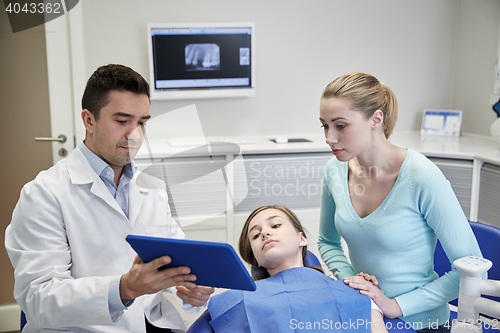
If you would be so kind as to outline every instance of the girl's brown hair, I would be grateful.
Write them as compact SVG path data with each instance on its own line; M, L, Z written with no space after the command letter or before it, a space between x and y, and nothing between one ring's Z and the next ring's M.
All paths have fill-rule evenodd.
M322 94L322 99L331 98L343 98L350 101L354 109L364 113L366 118L370 118L376 110L381 110L383 114L383 120L384 134L387 139L391 135L397 120L398 110L398 106L396 97L393 91L386 85L373 76L365 73L354 72L339 77L327 85Z
M280 211L284 213L288 218L296 230L303 233L304 237L306 237L306 232L299 220L297 216L289 209L285 207L278 205L266 205L268 206L263 206L256 209L249 215L244 225L238 242L239 250L240 254L244 261L256 268L260 267L255 257L251 247L249 236L249 227L250 223L255 216L261 212L268 209L275 209ZM263 279L269 277L266 269L264 273L253 276L253 280L258 280ZM303 246L302 251L302 259L304 260L307 253L307 246ZM310 267L322 272L324 271L320 268L315 266Z

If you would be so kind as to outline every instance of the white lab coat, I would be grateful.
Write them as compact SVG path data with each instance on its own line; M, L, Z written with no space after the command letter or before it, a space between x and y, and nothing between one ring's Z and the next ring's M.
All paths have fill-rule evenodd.
M145 332L144 315L156 326L185 330L185 325L173 305L160 293L140 297L117 318L111 318L108 303L108 289L110 279L126 273L131 267L136 254L124 239L127 234L136 234L162 237L183 238L184 234L171 216L164 184L153 177L143 174L130 182L129 220L100 178L92 169L78 147L68 157L46 171L42 171L34 180L23 187L10 224L6 229L5 243L7 251L15 269L15 280L14 297L26 314L28 323L22 333L59 331L63 328L76 332Z

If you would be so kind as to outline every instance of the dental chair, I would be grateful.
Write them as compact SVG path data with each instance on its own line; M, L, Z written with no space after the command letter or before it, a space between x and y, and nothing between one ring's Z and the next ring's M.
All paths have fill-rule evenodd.
M488 316L479 305L477 311L473 310L473 304L477 303L485 303L482 299L486 299L497 302L486 302L486 312L492 311L500 308L500 282L490 281L491 280L500 280L500 229L486 224L475 222L469 222L472 229L475 235L484 258L488 259L493 264L489 270L485 268L482 272L477 270L471 270L464 266L460 267L459 260L464 260L468 257L456 260L454 264L457 269L461 272L460 294L465 294L460 302L456 299L450 302L451 305L458 306L462 315L451 309L450 318L452 322L467 320L468 322L472 316L477 321L479 313L483 314L487 318L494 319L500 316L493 317ZM434 268L439 277L451 269L451 263L444 252L440 243L438 242L434 256ZM479 294L480 285L483 285L481 292L489 291L488 294L496 294L496 296L484 296L480 298L476 295L473 297L468 297L475 293ZM487 324L482 325L482 332L500 332ZM489 280L484 280L480 277L487 271ZM466 329L468 333L474 333L473 326ZM458 328L454 328L453 332L458 332ZM491 287L484 287L487 283ZM500 314L500 309L495 312ZM483 262L477 262L483 266ZM471 286L474 293L471 294ZM495 285L497 286L495 291Z
M209 323L211 320L210 314L207 309L190 327L186 333L215 333ZM415 332L413 329L405 327L405 323L399 319L388 319L384 318L385 323L389 333L404 332ZM321 263L318 259L312 252L308 251L306 256L304 260L305 266L313 266L322 267ZM252 267L251 271L251 275L253 276L260 273L265 269Z

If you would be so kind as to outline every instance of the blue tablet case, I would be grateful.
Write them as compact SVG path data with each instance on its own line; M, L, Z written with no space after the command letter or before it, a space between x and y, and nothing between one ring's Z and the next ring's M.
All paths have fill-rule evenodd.
M133 235L129 235L125 238L144 262L148 262L162 256L167 255L171 257L172 261L166 267L186 266L191 268L191 273L197 275L197 280L193 282L199 285L231 289L236 289L253 291L257 288L245 267L231 246L225 243L210 242L187 240L163 238Z

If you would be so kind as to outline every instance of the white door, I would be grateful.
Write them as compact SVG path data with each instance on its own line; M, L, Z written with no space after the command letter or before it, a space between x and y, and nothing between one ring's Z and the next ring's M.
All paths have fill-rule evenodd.
M81 26L81 6L77 6L64 15L45 24L45 34L47 54L47 66L49 89L50 111L52 137L44 139L52 141L54 163L63 158L77 146L83 140L83 125L80 117L81 109L81 97L86 81L84 77L83 38Z

